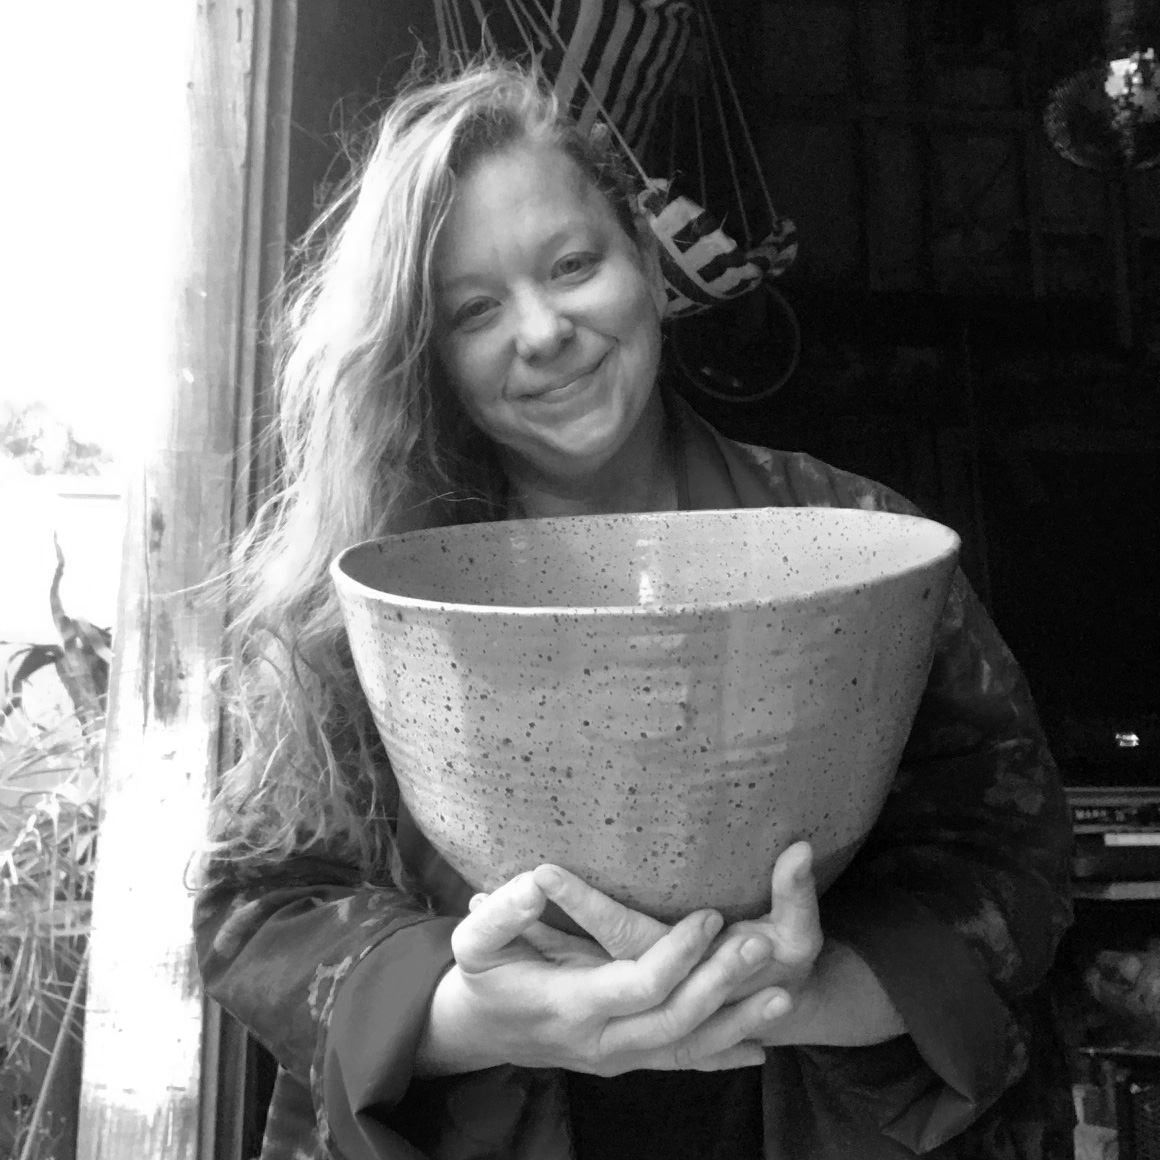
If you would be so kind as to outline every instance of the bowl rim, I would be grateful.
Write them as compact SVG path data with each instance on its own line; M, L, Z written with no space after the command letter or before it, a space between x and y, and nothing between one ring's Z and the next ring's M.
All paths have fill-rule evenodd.
M467 613L495 618L505 617L536 618L565 616L576 619L592 618L597 615L625 617L658 618L701 613L740 612L797 605L812 598L817 592L803 592L773 599L722 600L705 602L610 605L517 605L483 604L433 600L390 593L363 583L344 570L344 561L354 553L391 540L430 533L434 535L453 526L475 527L480 525L468 524L416 529L406 532L370 538L348 546L334 557L328 570L341 599L344 588L376 601L388 596L392 605L417 611ZM770 505L760 508L704 509L683 513L693 515L720 515L751 511L842 512L861 517L886 517L892 521L928 524L946 534L946 545L923 563L912 565L890 574L890 579L900 579L921 569L935 567L961 551L961 538L955 530L940 522L921 515L821 505L797 507ZM645 518L671 516L675 512L651 512L647 513L609 513L593 516L566 516L516 520L494 521L514 525L542 524L578 519ZM867 587L871 580L835 585L825 591L837 594L848 593Z

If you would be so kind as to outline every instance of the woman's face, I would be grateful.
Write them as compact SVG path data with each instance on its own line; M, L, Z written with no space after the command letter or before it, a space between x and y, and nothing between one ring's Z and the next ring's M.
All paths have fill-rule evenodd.
M608 202L567 155L550 146L519 145L481 159L462 177L435 251L437 310L435 349L450 383L475 424L501 448L548 477L571 480L598 472L627 441L642 419L656 383L660 356L660 313L665 295L655 268L621 226Z

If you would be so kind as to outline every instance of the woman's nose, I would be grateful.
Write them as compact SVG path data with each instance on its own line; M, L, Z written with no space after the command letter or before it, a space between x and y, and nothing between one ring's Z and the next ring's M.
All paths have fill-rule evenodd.
M574 334L575 328L570 318L559 310L547 295L530 293L523 297L519 303L516 324L516 349L521 358L528 360L541 360L553 357Z

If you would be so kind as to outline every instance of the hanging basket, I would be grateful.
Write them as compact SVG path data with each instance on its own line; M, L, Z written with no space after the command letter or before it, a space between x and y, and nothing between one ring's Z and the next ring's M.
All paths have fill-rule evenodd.
M542 0L433 0L441 51L449 56L469 55L482 50L534 61L583 131L588 133L600 118L614 127L634 157L646 158L651 137L676 76L686 58L694 28L695 13L691 0L554 0L549 4Z
M682 319L701 312L720 309L765 285L761 300L736 315L746 321L722 325L721 332L732 335L730 353L749 351L771 375L752 390L735 370L711 368L698 359L688 374L700 390L730 400L763 398L782 386L796 368L801 336L792 308L768 283L791 267L798 250L795 224L774 210L713 19L705 0L555 0L550 7L542 0L434 0L441 49L447 59L484 49L534 60L583 130L606 125L639 173L643 186L640 207L657 241L666 289L665 318ZM705 67L716 119L715 128L728 155L741 236L739 243L709 210L703 193L700 202L673 188L669 180L649 177L643 162L654 125L693 42ZM742 199L739 155L762 192L764 208L762 225L751 224ZM774 352L770 340L785 344Z
M685 379L699 392L723 402L751 404L765 400L783 387L796 370L801 352L801 330L795 312L774 285L766 280L756 292L715 308L711 314L679 321L670 330L670 348L675 362Z

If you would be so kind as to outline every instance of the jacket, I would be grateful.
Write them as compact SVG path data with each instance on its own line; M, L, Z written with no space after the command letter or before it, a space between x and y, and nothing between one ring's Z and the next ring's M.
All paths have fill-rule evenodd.
M764 1160L887 1160L922 1153L951 1160L1058 1160L1073 1153L1070 1085L1061 1054L1054 1046L1040 988L1070 918L1071 827L1066 802L1022 673L960 572L941 618L931 673L891 793L869 839L821 901L823 929L853 946L872 968L902 1017L909 1034L870 1048L770 1048L763 1068L734 1073L719 1100L758 1107ZM401 803L395 836L403 861L422 888L422 899L399 890L386 872L369 876L322 856L304 856L243 880L226 866L211 867L195 908L196 943L205 989L271 1050L280 1067L261 1160L484 1160L572 1160L576 1145L567 1074L509 1066L449 1077L413 1078L413 1062L433 989L452 962L449 937L473 890L431 849ZM889 489L801 454L772 451L726 440L676 397L666 401L677 435L681 507L702 509L750 506L833 506L915 513L913 505Z

